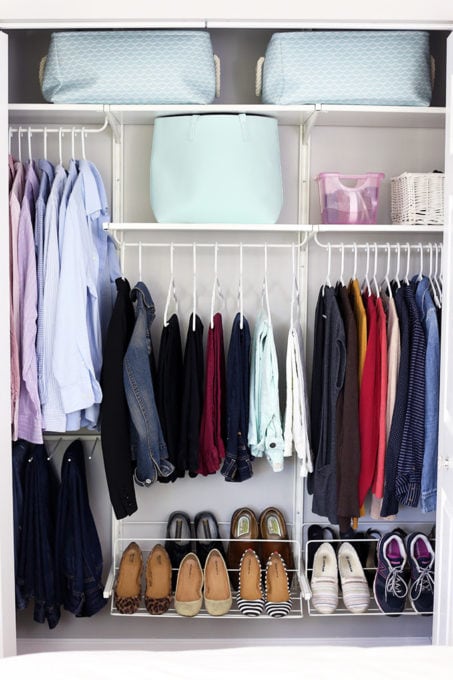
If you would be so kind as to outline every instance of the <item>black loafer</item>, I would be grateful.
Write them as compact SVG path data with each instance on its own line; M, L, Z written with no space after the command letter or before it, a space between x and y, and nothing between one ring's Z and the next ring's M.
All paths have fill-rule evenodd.
M187 513L180 511L175 511L169 517L167 524L165 548L170 558L172 569L172 583L173 591L176 587L177 573L182 560L186 555L192 551L192 532L190 518Z
M219 529L217 521L214 515L208 511L202 511L195 516L194 521L194 532L196 540L195 544L196 552L203 568L208 555L211 550L217 549L225 560L225 554L222 542L221 543Z

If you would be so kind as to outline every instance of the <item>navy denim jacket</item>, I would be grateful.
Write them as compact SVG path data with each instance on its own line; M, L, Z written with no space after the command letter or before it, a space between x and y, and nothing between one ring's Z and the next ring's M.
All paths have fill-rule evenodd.
M151 336L151 326L155 316L155 307L151 296L144 282L138 282L131 292L131 300L136 303L136 319L133 333L126 352L123 364L124 385L131 419L131 440L133 456L136 460L135 481L142 486L149 486L157 480L158 476L169 477L175 468L168 459L168 453L158 415L155 398L151 369L151 362L153 358L153 350Z

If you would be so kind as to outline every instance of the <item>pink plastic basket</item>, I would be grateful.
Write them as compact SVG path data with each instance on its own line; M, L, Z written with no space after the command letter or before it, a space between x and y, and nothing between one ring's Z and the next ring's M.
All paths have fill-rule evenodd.
M377 210L380 183L384 177L384 173L368 173L360 175L349 175L337 173L320 173L316 179L318 183L322 220L323 224L376 224Z

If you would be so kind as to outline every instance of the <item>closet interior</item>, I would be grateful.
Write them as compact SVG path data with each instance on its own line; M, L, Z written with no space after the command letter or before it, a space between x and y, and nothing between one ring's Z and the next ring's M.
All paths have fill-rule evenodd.
M9 106L10 148L14 158L47 158L67 165L71 158L86 157L98 167L106 187L112 218L106 227L117 243L122 273L132 286L142 280L151 292L157 311L152 331L154 347L158 349L163 323L177 310L184 340L191 313L198 312L206 330L215 312L222 311L226 342L236 313L243 313L253 327L262 304L269 304L278 357L281 407L284 411L286 341L295 301L294 279L298 282L300 314L305 346L308 393L311 381L316 300L320 287L355 278L372 286L390 278L410 278L421 273L440 281L442 274L442 226L391 225L390 179L404 172L443 172L445 147L445 99L444 84L446 32L431 32L434 49L440 57L436 66L438 76L431 107L370 107L330 105L281 106L261 105L254 92L255 66L273 33L272 29L210 29L214 49L222 64L221 95L212 106L56 105L43 102L38 79L39 60L47 52L50 30L8 30L10 81ZM89 639L133 642L152 638L163 646L189 638L197 647L223 640L307 639L328 641L339 638L356 641L380 638L430 642L433 620L405 610L403 621L384 616L372 605L364 617L349 616L346 632L342 617L350 614L341 603L332 617L320 615L310 604L308 551L320 541L309 534L310 525L329 526L328 520L315 514L297 456L285 459L282 472L274 472L265 458L253 461L253 478L242 483L230 484L219 474L178 479L173 483L136 488L138 511L124 520L117 520L110 505L98 434L84 431L80 435L84 445L89 498L103 552L105 596L110 597L123 550L135 540L146 554L156 543L164 541L168 515L179 509L192 516L205 509L216 514L225 548L229 539L230 519L236 508L248 506L258 514L270 505L280 509L286 517L295 564L292 586L293 608L286 620L275 622L260 616L253 625L235 609L210 625L211 617L204 612L187 624L171 610L162 617L150 617L143 606L133 617L119 616L113 601L92 619L77 619L64 612L56 632L34 623L29 609L16 613L19 649L30 651L88 644ZM185 225L156 223L149 202L149 169L154 117L168 112L195 113L207 111L261 113L278 117L284 192L283 208L277 225ZM383 172L376 225L322 225L316 176L328 170L347 174ZM359 530L375 529L384 533L398 526L408 533L419 529L428 535L435 524L435 513L401 507L396 520L373 520L367 513L359 519ZM71 436L53 434L45 438L58 468ZM350 540L357 546L364 538Z

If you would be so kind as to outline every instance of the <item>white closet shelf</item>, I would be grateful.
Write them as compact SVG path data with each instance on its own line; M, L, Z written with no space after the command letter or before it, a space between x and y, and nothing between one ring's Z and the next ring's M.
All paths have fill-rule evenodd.
M258 104L162 105L44 104L9 104L9 117L11 123L80 124L98 124L104 120L106 113L111 113L119 124L150 125L156 117L164 115L210 113L243 113L275 116L281 125L303 125L314 114L312 122L316 125L328 126L436 128L441 129L445 127L445 107L416 107L321 105L268 105Z
M22 124L37 125L41 124L48 125L97 125L102 124L105 120L105 107L102 105L93 105L89 104L83 105L30 104L10 104L8 108L9 112L9 120L10 124Z

